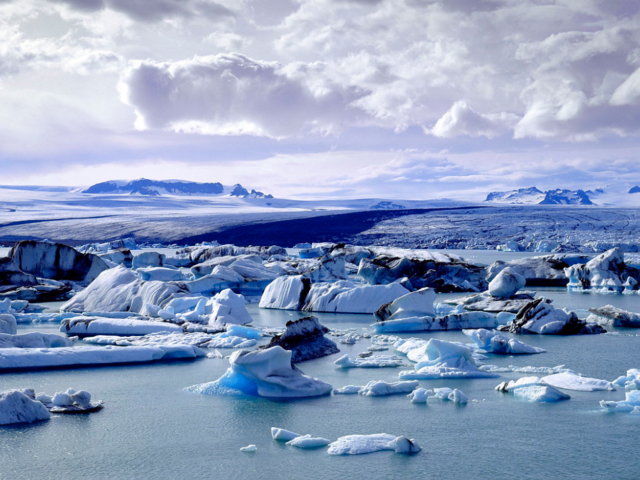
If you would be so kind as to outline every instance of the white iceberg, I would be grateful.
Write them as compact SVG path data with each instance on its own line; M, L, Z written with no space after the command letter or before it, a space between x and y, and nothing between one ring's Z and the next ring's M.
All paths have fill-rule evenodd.
M288 442L301 435L287 430L275 427L271 427L271 432L273 440Z
M349 385L336 389L334 389L333 392L335 394L350 395L354 394L358 394L359 391L364 388L363 386L353 385Z
M294 446L294 447L306 449L310 449L323 447L329 444L330 440L320 437L313 437L310 435L306 435L302 436L298 436L287 442L286 445Z
M640 369L629 369L626 376L622 376L613 381L612 383L617 386L624 387L625 391L640 390Z
M413 371L400 371L400 378L421 380L425 379L448 378L490 378L498 376L489 372L485 372L478 369L478 364L474 358L472 349L463 345L436 339L430 339L424 349L425 359L416 364Z
M373 355L362 358L362 357L351 358L349 355L344 355L333 363L343 369L354 368L394 368L403 366L402 359L394 355Z
M73 342L69 339L59 335L36 332L32 332L24 334L16 335L0 334L0 349L9 348L50 348L69 347L73 345Z
M399 437L382 433L384 434L360 435L350 435L341 437L329 445L328 453L331 455L348 455L367 454L382 451L395 451L398 453L418 453L421 449L415 440L410 440L405 437Z
M409 398L411 398L411 403L427 403L429 397L436 395L432 389L417 388L408 395Z
M395 333L425 331L443 331L482 328L496 328L499 324L496 316L485 312L466 312L464 313L452 314L441 317L412 317L393 320L382 321L371 325L377 333Z
M586 318L587 322L595 322L601 325L614 327L633 328L640 328L640 314L626 311L611 305L605 305L607 306L593 308L589 308L590 315Z
M524 277L515 271L508 267L498 273L493 280L489 283L488 290L489 294L493 297L504 299L509 299L525 286L526 280Z
M225 289L210 300L212 310L209 319L209 324L236 324L240 325L250 323L254 320L246 309L244 297L235 293L229 289Z
M502 335L497 332L484 329L478 329L476 330L463 330L463 333L472 340L473 340L478 347L486 352L495 354L514 355L535 354L544 353L545 349L531 346L525 343L515 339L510 339Z
M559 335L592 334L607 333L600 325L594 323L589 323L578 318L575 312L570 312L565 310L555 309L544 297L540 297L521 309L508 328L502 327L512 333L521 334Z
M411 392L419 386L419 382L417 381L407 381L393 382L389 383L384 381L369 381L366 386L359 390L358 394L365 396L384 396L398 394L402 394Z
M230 358L230 367L224 375L216 381L190 387L186 390L196 393L211 394L241 395L243 394L275 398L296 398L328 395L332 389L331 385L305 375L298 368L291 366L291 352L278 347L273 347L268 349L252 351L240 350L233 353Z
M567 372L558 373L543 377L542 380L546 383L557 388L568 390L593 392L594 391L612 391L616 390L612 382L588 377L584 377L577 373L572 371L565 371Z
M496 387L496 391L506 392L530 402L547 403L569 400L570 396L562 392L554 387L547 384L539 377L524 377L517 380L508 382L504 382Z
M256 445L252 445L254 444L243 447L240 448L240 451L245 452L256 452L257 450L257 449Z
M0 334L6 334L15 335L17 332L17 323L16 319L13 315L9 314L0 314Z
M73 335L81 337L99 335L119 335L123 336L144 335L159 332L182 332L182 327L171 323L154 321L130 319L107 318L80 316L69 319L63 320L60 331L69 335Z
M37 401L26 394L32 392L13 390L0 392L0 425L4 425L20 423L31 423L50 419L50 414L46 407L41 402Z
M435 290L430 288L425 288L412 292L408 293L387 304L382 305L374 314L378 322L413 317L435 316L434 303L436 296Z
M602 400L599 405L604 409L610 412L633 412L635 415L639 406L640 408L640 390L633 390L625 392L625 400L616 402L614 401L606 401Z
M153 251L146 251L134 256L132 262L132 267L135 269L146 267L163 267L166 256L163 254Z

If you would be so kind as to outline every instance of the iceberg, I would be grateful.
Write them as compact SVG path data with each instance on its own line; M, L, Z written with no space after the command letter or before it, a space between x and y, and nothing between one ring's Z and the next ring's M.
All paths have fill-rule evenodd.
M475 294L467 296L446 300L447 303L453 305L464 308L466 310L503 314L507 313L515 314L528 304L534 299L534 294L526 292L517 293L508 299L504 299L493 297L487 292Z
M524 377L517 380L508 382L504 382L497 386L496 390L502 392L510 393L529 402L548 403L566 400L570 400L570 396L547 384L540 377Z
M421 451L421 447L412 439L410 440L405 437L397 437L396 436L382 433L384 434L360 435L350 435L341 437L329 445L328 453L331 455L348 455L367 454L382 451L394 451L398 453L416 453Z
M383 396L407 393L411 392L419 386L419 382L415 380L413 381L407 381L393 382L389 383L384 381L370 381L363 388L358 391L359 394L365 396Z
M83 390L77 391L70 388L64 392L56 392L52 397L41 393L36 396L36 400L40 401L51 413L64 414L92 413L103 409L104 402L101 401L91 402L92 395L88 392Z
M310 449L323 447L329 444L330 440L320 437L313 437L310 435L305 435L303 436L298 436L289 441L286 442L286 445L294 446L294 447L306 449Z
M625 400L616 402L614 401L600 401L600 406L605 410L611 412L631 412L635 414L640 406L640 390L634 390L625 392Z
M17 323L16 319L13 315L9 314L0 314L0 334L6 334L15 335L17 332Z
M20 423L31 423L50 419L50 414L46 407L40 402L32 398L32 391L22 390L24 391L12 390L0 392L0 425L6 425Z
M463 330L463 333L472 340L473 340L478 347L486 352L495 354L512 355L537 354L546 352L543 348L534 347L515 339L510 339L496 332L483 329L475 330Z
M488 289L488 293L493 297L503 299L508 299L514 296L518 291L524 287L526 283L526 279L520 274L508 267L498 273L489 284Z
M61 306L60 311L80 313L85 312L121 312L138 313L144 315L149 315L148 305L163 307L176 297L184 297L187 293L186 289L177 285L164 282L154 281L147 282L141 279L133 272L122 266L119 266L103 272L85 289Z
M409 398L411 398L411 403L427 403L429 397L436 395L432 389L417 388L408 395Z
M461 391L457 389L453 389L453 391L448 394L447 399L452 402L458 404L463 405L468 403L468 400L466 395Z
M147 251L139 254L133 257L132 264L133 269L137 269L145 267L163 267L166 256L157 252L153 251Z
M335 343L324 336L330 330L321 324L316 317L306 317L301 319L293 320L287 322L285 332L272 338L269 344L265 348L270 348L274 346L279 346L292 352L291 363L297 363L334 354L340 351Z
M180 326L170 323L154 321L130 319L107 318L80 316L69 319L64 319L59 330L64 334L82 337L100 335L117 335L122 336L145 335L158 332L183 332Z
M617 386L624 387L625 391L640 390L640 369L629 369L626 376L622 376L613 381L612 383Z
M41 368L53 368L77 366L88 366L150 362L173 359L194 359L206 355L203 351L196 347L189 345L176 345L174 346L142 346L120 347L113 346L99 347L69 347L47 348L6 348L0 350L0 371Z
M345 395L358 394L359 391L363 388L365 387L361 386L353 385L350 385L336 389L332 390L334 394L341 394Z
M577 373L572 371L566 371L564 372L550 375L542 378L543 382L557 388L568 390L593 392L594 391L612 391L616 390L612 382L586 377L584 377Z
M173 268L159 267L145 267L137 269L138 276L146 281L161 281L165 282L172 281L179 281L183 279L183 275L181 271L177 269Z
M230 367L224 375L216 381L190 387L185 390L203 394L252 395L273 398L297 398L327 395L331 392L332 386L320 380L304 375L298 368L291 365L291 352L277 346L268 349L254 351L240 350L233 353L230 358Z
M73 342L69 339L59 335L36 332L31 332L24 334L17 335L4 334L0 334L0 349L9 348L50 348L69 347L73 345Z
M590 260L584 264L578 264L565 268L564 272L569 279L568 290L575 290L590 289L592 288L618 292L622 292L629 277L637 282L638 276L638 271L627 267L624 261L624 254L620 248L616 247L601 254Z
M554 255L548 255L522 258L507 262L500 259L487 268L487 280L492 281L503 269L507 268L525 278L527 286L567 286L568 280L565 274L565 269L573 265L589 261L592 257L588 255L570 254L558 254Z
M613 306L611 305L607 305L602 307L589 308L590 315L586 318L587 322L594 322L604 326L631 328L640 328L640 314L629 312Z
M441 317L412 317L393 320L382 321L371 325L377 333L395 333L425 331L443 331L482 328L496 328L499 324L496 316L485 312L464 312L466 313L452 314Z
M387 304L384 304L373 314L378 322L401 319L411 317L435 316L435 312L433 304L436 298L435 290L428 288L424 288L420 290L406 294Z
M212 310L209 319L209 324L234 324L239 325L251 323L253 320L246 308L244 297L235 293L229 289L225 289L210 300Z
M268 285L262 295L259 305L260 308L291 310L301 310L307 295L311 287L311 281L301 275L295 276L280 276Z
M343 369L354 368L394 368L403 366L402 359L394 355L373 355L362 358L360 357L353 359L348 355L344 355L333 363Z
M249 453L258 451L256 445L252 445L254 444L243 447L240 448L240 451L245 452L249 452Z
M606 333L606 330L597 324L587 322L578 318L574 312L568 312L564 310L555 309L543 296L531 302L520 310L515 318L509 326L500 328L516 334L566 335L583 334L593 334Z
M287 430L275 427L271 427L271 432L273 440L288 442L301 435Z
M413 371L400 371L400 378L417 380L426 379L449 378L489 378L496 377L496 374L479 370L471 348L465 346L461 344L435 339L430 339L424 348L424 354L426 358L416 364Z

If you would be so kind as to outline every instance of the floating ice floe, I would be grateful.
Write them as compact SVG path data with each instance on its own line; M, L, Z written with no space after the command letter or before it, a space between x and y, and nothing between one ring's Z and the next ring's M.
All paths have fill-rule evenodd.
M31 332L29 333L16 335L4 334L0 334L0 349L9 348L50 348L69 347L73 345L73 342L69 339L59 335L36 332Z
M284 333L274 336L265 348L269 348L275 346L279 346L292 352L292 363L297 363L334 354L340 351L335 343L324 336L330 330L321 324L316 317L307 317L286 322L286 329Z
M441 340L434 339L430 339L424 348L425 359L416 364L413 371L408 370L399 372L400 377L406 379L414 379L459 378L490 378L498 376L489 372L485 372L478 369L478 364L474 358L472 349L463 345Z
M341 437L329 445L328 453L331 455L348 455L367 454L382 451L392 451L409 454L421 451L421 448L414 439L409 440L405 437L397 437L387 434L374 434L370 435L350 435Z
M284 429L275 427L271 427L271 433L274 440L287 442L292 440L301 435Z
M79 413L92 413L100 410L104 407L104 402L100 401L91 402L92 395L88 392L83 390L77 391L71 388L64 392L57 392L52 396L40 393L34 398L40 402L52 413L76 414Z
M572 372L568 369L563 365L552 367L543 367L527 366L521 367L512 365L505 367L500 367L493 365L483 365L478 368L483 371L495 373L505 373L510 372L541 375L549 375L566 372Z
M396 368L404 365L401 358L394 355L373 355L365 357L360 357L352 358L348 355L344 355L333 363L343 369L354 368Z
M411 398L411 403L427 403L429 397L436 395L432 389L418 388L411 392L407 397Z
M382 304L374 314L375 318L379 322L402 319L413 317L435 316L434 303L436 296L435 290L428 288L424 288L417 291L408 293L387 304Z
M359 391L363 388L365 387L361 386L353 385L349 385L336 389L334 389L333 392L335 394L347 395L358 394Z
M240 448L240 451L245 452L249 452L249 453L258 451L256 445L252 445L254 444L243 447Z
M570 396L547 384L540 377L524 377L517 380L502 383L496 387L497 391L509 393L530 402L548 403L565 400L569 400Z
M629 369L626 376L621 376L612 382L615 385L622 387L624 387L625 391L640 390L640 369Z
M542 381L554 387L568 390L593 392L594 391L612 391L616 390L612 382L582 376L576 372L570 371L565 371L567 372L558 373L543 377Z
M278 346L267 349L254 351L239 350L233 353L230 359L231 366L223 376L216 381L190 387L185 389L195 393L210 394L242 395L243 394L275 398L294 398L320 396L329 394L332 389L331 385L303 374L299 369L291 365L291 352Z
M462 307L466 310L487 312L492 313L510 313L515 314L519 311L534 299L534 294L529 292L523 292L515 294L511 297L506 299L498 298L492 296L487 292L446 300L448 304Z
M600 401L600 406L605 410L611 412L630 412L634 414L640 413L640 390L631 390L625 392L625 400L619 401L606 401L604 400Z
M398 394L402 394L411 392L419 386L419 382L417 381L407 381L393 382L389 383L384 381L370 381L358 391L359 394L365 396L384 396Z
M604 326L635 328L640 328L640 314L629 312L613 306L611 305L607 305L602 307L589 308L590 315L586 318L587 322L594 322Z
M371 325L377 333L396 333L407 332L461 330L467 328L496 328L499 324L495 315L483 312L467 312L465 313L452 314L441 317L412 317L393 320L382 321Z
M330 440L320 437L313 437L310 435L300 435L286 442L286 445L294 446L295 447L305 449L311 449L323 447L329 444Z
M23 369L69 367L152 362L179 359L193 359L205 356L205 352L198 348L190 345L174 345L172 346L142 346L120 347L113 346L99 347L90 346L86 347L34 348L8 348L0 349L0 370L16 370Z
M494 331L490 331L485 329L479 329L475 330L463 330L464 334L476 343L479 348L489 353L509 355L537 354L546 352L543 348L534 347L515 339L510 339Z
M601 326L595 323L588 323L584 320L579 319L575 313L564 310L556 309L542 297L531 302L520 310L515 318L510 325L498 328L517 334L567 335L582 334L598 334L607 332Z
M278 277L265 289L260 302L260 308L271 308L320 312L341 313L355 313L372 314L382 305L409 293L407 289L396 283L388 285L358 285L350 281L344 280L331 283L317 283L311 284L301 276Z
M0 392L0 425L6 425L20 423L31 423L50 419L50 413L44 405L40 402L35 400L32 390L11 390Z
M488 285L488 293L493 297L503 299L508 299L514 296L518 291L524 287L526 283L526 279L520 274L508 267L499 272Z
M61 325L60 331L68 335L73 335L81 337L100 335L118 335L122 336L143 335L159 332L182 332L182 327L171 323L154 321L130 319L104 318L80 316L64 320Z

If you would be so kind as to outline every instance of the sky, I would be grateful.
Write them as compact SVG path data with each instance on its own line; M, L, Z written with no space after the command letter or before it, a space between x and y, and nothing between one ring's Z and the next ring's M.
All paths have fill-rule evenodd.
M311 198L385 197L414 199L479 197L491 191L533 186L540 188L625 189L640 182L640 0L4 0L0 2L0 184L87 185L113 179L147 178L239 183L284 197Z

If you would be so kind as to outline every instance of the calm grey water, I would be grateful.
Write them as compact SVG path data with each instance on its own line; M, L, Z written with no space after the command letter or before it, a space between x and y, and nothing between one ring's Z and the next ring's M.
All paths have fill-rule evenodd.
M30 387L50 394L70 387L87 390L107 403L104 411L86 416L54 416L50 421L28 426L0 427L0 479L54 479L293 478L468 478L481 479L513 477L527 479L568 478L639 478L636 460L640 445L640 416L602 413L598 401L624 399L624 392L569 392L573 399L559 404L530 404L493 391L498 382L522 375L505 373L501 379L420 381L422 386L431 388L445 386L458 388L480 402L458 407L449 403L411 404L404 395L376 398L340 395L278 403L267 399L196 395L182 391L184 387L217 379L227 368L228 360L203 359L193 362L4 374L0 376L0 390ZM513 357L490 356L488 363L500 365L566 366L589 376L612 380L640 363L640 330L618 330L618 334L580 337L525 336L522 340L549 351L540 355ZM271 441L270 427L274 426L333 439L348 434L390 433L415 438L424 450L412 458L387 452L359 456L333 457L324 449L305 451ZM351 384L362 385L371 380L397 381L398 369L336 369L332 362L340 355L303 363L301 369L338 387ZM577 310L583 317L588 307L610 303L629 310L640 311L640 296L579 294L560 289L539 289L539 293L553 299L556 306ZM333 328L367 328L373 316L318 314L324 324ZM283 325L287 320L303 316L299 313L265 310L249 305L256 325ZM412 335L458 341L467 341L461 332ZM371 343L363 339L353 346L339 345L342 352L355 356ZM57 332L57 325L20 326L20 331ZM259 450L252 454L239 452L240 447L254 443ZM510 254L487 252L485 264Z

